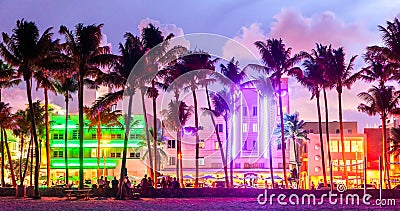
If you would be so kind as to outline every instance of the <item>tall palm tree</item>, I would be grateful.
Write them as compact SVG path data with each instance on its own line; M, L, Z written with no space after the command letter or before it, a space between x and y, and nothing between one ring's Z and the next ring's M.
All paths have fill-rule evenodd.
M79 176L79 187L83 189L84 185L83 158L83 129L84 125L83 116L84 83L89 77L93 79L101 72L100 67L105 67L114 63L116 56L112 55L108 46L101 46L102 35L101 30L104 24L94 25L89 25L85 26L81 23L75 26L74 32L70 30L65 26L60 26L59 33L65 37L65 43L62 44L62 48L66 56L65 61L73 74L78 74L78 99L79 121Z
M283 113L283 109L281 91L281 79L285 74L290 76L295 75L301 74L301 69L293 66L301 60L301 56L296 54L291 58L291 48L286 48L284 43L283 43L282 39L268 39L265 43L261 41L254 42L256 46L259 50L264 66L262 66L255 64L248 65L248 67L255 69L268 75L278 97L279 104L279 108L280 124L282 129L284 126ZM282 139L282 154L283 170L285 185L288 186L288 182L286 172L286 160L284 132L283 130L281 135Z
M6 129L11 130L19 128L18 124L18 120L20 117L11 113L11 108L8 103L0 102L0 121L1 133L4 135L0 137L3 139L4 137L4 143L7 153L8 161L9 167L10 165L10 170L12 182L13 187L16 187L17 184L16 181L13 162L12 161L11 153L9 149L9 146L7 138Z
M120 126L121 128L122 124L119 122L119 118L121 115L121 111L119 110L110 110L112 109L108 107L96 106L99 105L95 103L90 107L85 106L84 108L84 112L86 116L89 121L89 130L96 126L96 129L97 135L96 135L98 143L97 144L97 178L100 178L101 173L100 172L100 153L101 149L100 147L102 136L102 126L112 127L115 126ZM95 101L99 101L102 99L98 99Z
M2 100L2 89L7 88L9 88L19 84L21 81L18 76L16 70L14 69L9 65L5 63L0 59L0 103ZM4 177L4 148L4 144L0 143L0 152L2 155L2 165L1 169L2 173L1 174L1 184L3 188L5 184Z
M16 27L13 29L13 33L10 37L7 33L3 33L3 41L0 45L0 52L3 57L9 64L18 68L18 73L23 76L23 78L26 84L26 91L30 109L33 111L33 105L31 91L31 82L34 71L40 69L41 62L56 48L53 47L57 45L58 41L53 41L52 38L51 28L46 29L40 37L39 30L34 22L27 22L22 19L17 21ZM33 138L35 145L36 162L35 171L35 185L34 198L40 198L39 191L39 185L38 181L39 175L39 155L38 140L36 132L36 125L34 119L34 112L31 112L30 122L31 120Z
M310 99L316 98L317 110L318 117L319 137L320 141L321 161L322 164L324 183L327 187L326 170L325 150L322 132L322 121L320 105L320 93L323 88L323 85L327 83L324 78L324 73L321 69L318 63L318 57L310 55L306 53L307 59L303 63L304 68L305 66L305 70L302 76L297 78L298 81L310 91L312 95ZM328 160L331 165L331 158L329 153L330 151L329 141L327 139L328 147ZM330 178L331 184L332 182L332 178Z
M228 107L225 101L218 94L214 93L210 94L208 93L208 89L206 87L206 93L211 96L208 96L207 97L207 101L208 107L202 109L208 111L215 131L220 152L223 167L225 176L225 187L229 187L230 186L229 182L229 178L227 166L227 162L226 158L224 154L222 142L219 133L219 129L214 117L220 117L224 115L224 119L226 119L227 115L226 116L225 108L229 108ZM210 99L210 97L212 98L214 109L212 109ZM227 131L228 127L226 127L225 131Z
M184 127L189 119L193 113L193 106L188 106L185 102L181 101L175 101L171 100L168 105L168 109L162 109L161 114L166 121L163 122L164 126L171 130L176 131L177 147L177 161L176 174L178 178L179 176L181 186L183 187L183 173L181 145L182 133Z
M389 164L387 156L388 147L387 146L387 130L386 121L390 114L400 114L400 108L397 107L400 101L400 92L395 90L393 86L385 86L380 88L375 86L372 88L367 91L369 92L363 92L358 94L358 98L359 97L367 103L362 103L358 106L358 110L366 113L371 116L380 115L382 123L382 137L383 135L382 144L382 152L383 164L384 162L386 188L390 189L389 174Z
M49 112L48 93L49 91L53 93L53 94L57 94L55 86L55 81L51 78L54 77L49 70L42 70L40 71L36 71L33 76L36 80L37 81L37 85L36 90L40 89L38 88L43 88L44 92L44 97L45 105L44 103L45 113L45 138L46 154L47 180L47 186L49 187L51 186L50 181L50 131Z
M221 73L229 80L229 84L230 86L228 91L231 93L235 93L238 88L245 85L244 81L246 78L245 70L239 69L239 62L232 58L227 65L221 64L220 69ZM229 142L229 136L228 131L226 128L226 160L230 165L230 186L233 187L233 162L234 158L233 157L232 150L233 144L231 139ZM226 96L225 100L229 101L233 103L229 108L230 109L225 109L226 118L229 118L232 113L236 112L237 109L235 108L237 104L238 98L235 94L231 94L231 98ZM229 153L229 158L228 156Z
M68 155L68 129L69 109L69 99L72 98L71 94L76 92L78 88L76 77L63 77L65 78L60 78L55 85L55 87L58 93L62 94L64 97L66 114L65 112L65 120L64 139L65 137L64 144L64 151L66 172L65 177L65 184L69 184L69 180Z
M334 86L338 94L339 116L339 122L340 136L342 151L342 157L344 165L347 165L345 153L344 138L343 118L342 107L342 97L343 87L349 89L352 85L360 76L362 70L356 73L352 74L351 71L353 70L354 60L358 57L353 55L346 66L345 60L345 56L344 49L341 47L337 49L333 49L326 55L327 65L330 71L326 74L330 75L327 77L333 81L334 81ZM347 166L344 169L344 173L345 177L344 180L348 181L347 178L348 177Z
M285 138L292 140L294 156L295 158L295 163L297 171L298 172L300 172L301 159L299 154L299 150L302 147L305 140L309 140L308 136L307 138L307 133L304 129L305 122L304 121L299 119L299 114L300 113L296 112L292 114L285 114L284 119L285 124L284 125L284 130ZM277 128L277 133L281 133L282 128L281 128L279 124ZM299 148L296 147L301 147Z

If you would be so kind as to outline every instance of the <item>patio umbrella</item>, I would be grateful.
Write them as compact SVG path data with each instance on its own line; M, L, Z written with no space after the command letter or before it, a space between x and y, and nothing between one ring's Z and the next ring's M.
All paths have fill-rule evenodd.
M183 178L184 179L194 179L192 176L188 175L184 175Z
M216 178L210 175L206 175L200 178L203 179L214 179Z
M59 177L55 180L61 181L65 180L65 177L63 176Z
M71 181L78 181L79 179L79 177L77 176L70 176L67 178Z
M41 176L40 175L39 180L47 180L47 176Z
M254 175L249 175L244 178L248 179L258 179L258 176Z

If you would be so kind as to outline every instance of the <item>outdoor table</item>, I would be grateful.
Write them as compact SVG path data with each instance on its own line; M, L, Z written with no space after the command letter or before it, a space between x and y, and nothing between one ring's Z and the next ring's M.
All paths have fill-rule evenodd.
M84 200L88 200L89 198L91 189L69 189L64 191L67 193L67 200L71 199L72 196L75 196L77 200L79 197L80 196L84 196Z

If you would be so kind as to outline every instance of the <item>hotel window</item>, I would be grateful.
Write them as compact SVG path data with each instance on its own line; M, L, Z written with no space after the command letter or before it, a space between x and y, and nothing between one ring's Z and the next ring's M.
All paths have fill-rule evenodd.
M357 168L357 166L355 165L357 162L357 160L351 160L352 165L353 163L352 170L356 170Z
M57 140L58 138L58 140L63 139L64 139L64 134L57 134L57 133L53 135L53 138Z
M313 129L311 129L310 128L309 133L314 133Z
M277 144L277 149L282 149L282 144L280 143ZM286 149L286 142L284 148Z
M204 157L199 157L198 161L198 165L200 166L204 166L205 165L205 161Z
M94 157L92 158L97 157L97 148L92 148L91 153L91 157Z
M200 149L204 149L205 147L205 143L204 139L200 139L202 140L199 140L199 147Z
M345 152L351 152L350 147L350 141L344 141L345 148Z
M350 165L351 164L351 160L346 160L346 165ZM347 166L347 171L350 171L351 170L351 166Z
M223 124L217 124L218 132L223 132Z
M134 158L139 159L140 157L140 153L138 152L130 152L130 158Z
M219 145L218 141L215 141L214 144L214 149L216 150L220 149L219 146Z
M247 141L243 141L242 151L243 150L247 150Z
M63 151L53 151L53 157L56 158L62 158L63 156Z
M352 134L352 129L348 129L348 134Z
M256 149L256 141L253 141L253 145L252 149Z
M252 131L254 132L258 132L258 125L256 124L251 125L253 126Z
M339 151L338 146L338 141L334 140L331 140L330 142L331 148L331 152L338 152Z
M336 129L336 134L339 134L340 132L340 130L338 129Z
M363 152L363 150L362 141L351 141L351 151L354 152Z
M257 116L257 106L253 106L253 116Z
M243 132L248 132L248 124L247 123L243 123L242 128Z
M198 130L204 130L204 126L198 126Z
M247 116L247 107L244 106L242 110L243 112L243 116Z
M122 134L111 134L111 139L121 139L122 138Z
M140 134L130 134L130 139L140 139Z
M121 152L111 152L110 157L115 158L120 158L121 156Z
M241 168L241 163L235 163L235 164L234 168L237 169Z
M167 147L168 148L175 148L175 140L168 140Z
M91 137L92 135L92 139L97 139L97 134L92 134Z
M340 171L344 171L344 165L343 167L344 163L343 160L339 160Z
M176 165L176 157L169 157L168 160L168 165Z
M78 131L77 130L73 130L72 139L78 139Z
M338 171L338 160L332 160L332 163L333 171Z

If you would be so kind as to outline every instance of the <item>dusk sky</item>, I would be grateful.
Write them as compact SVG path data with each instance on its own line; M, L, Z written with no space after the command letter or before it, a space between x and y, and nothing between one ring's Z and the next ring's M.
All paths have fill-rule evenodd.
M15 26L17 19L23 19L36 22L41 31L48 27L53 27L57 38L57 32L60 25L65 25L72 29L77 23L94 24L104 23L103 31L106 43L110 43L114 53L118 53L116 45L123 40L123 34L128 31L138 35L139 29L150 22L159 27L165 33L173 33L177 36L193 33L210 33L222 35L236 40L242 43L256 54L258 53L253 45L254 42L260 40L264 41L269 38L282 38L286 45L293 48L293 52L308 51L315 47L315 43L330 44L335 48L343 46L347 54L347 62L351 55L358 55L355 68L357 71L364 65L362 57L367 45L381 44L381 35L378 29L378 25L386 26L386 21L392 21L400 13L400 1L392 1L388 0L380 1L347 1L343 0L333 1L234 1L230 0L222 1L107 1L103 0L91 1L23 1L19 0L9 1L0 0L0 31L10 33ZM358 121L360 133L367 124L374 126L379 124L379 117L370 117L357 111L356 107L360 102L356 95L361 91L365 91L372 86L363 82L357 82L351 90L345 90L343 96L344 121ZM317 121L315 101L310 101L310 94L304 89L299 87L294 80L290 80L290 94L291 112L298 111L302 119L309 121ZM15 88L4 91L3 100L10 103L14 109L22 108L27 101L25 90L21 88ZM329 92L330 121L338 120L337 101L336 91ZM61 96L51 96L51 101L63 106L63 100ZM91 103L94 99L93 91L89 91L85 103ZM77 98L72 103L72 111L77 111ZM38 97L42 98L42 94L39 89Z

